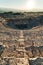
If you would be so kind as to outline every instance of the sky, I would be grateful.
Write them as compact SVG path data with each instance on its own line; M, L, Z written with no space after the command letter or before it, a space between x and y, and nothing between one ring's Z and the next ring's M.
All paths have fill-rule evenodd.
M13 9L26 10L36 10L34 9L38 10L42 10L43 12L43 0L0 0L0 8L9 8Z

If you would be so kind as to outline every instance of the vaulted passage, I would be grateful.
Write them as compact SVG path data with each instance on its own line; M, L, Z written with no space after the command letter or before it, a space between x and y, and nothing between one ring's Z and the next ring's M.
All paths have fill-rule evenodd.
M12 20L14 19L10 20L9 19L6 23L7 26L11 28L18 29L28 29L28 24L26 20L24 18L23 20L21 19Z
M26 24L24 20L24 23L19 22L21 21L17 22L18 21L14 22L16 21L9 21L9 23L8 21L6 25L11 28L18 29L24 29L22 30L26 29L30 29L39 25L39 23L35 21L31 21L29 22L28 20L28 24L26 21Z
M21 19L11 19L7 20L6 24L4 24L8 27L16 29L24 29L22 30L26 29L30 29L37 26L42 25L43 25L43 19L37 19L38 17L37 18L33 18L32 20L31 18L25 19L27 18Z
M20 29L27 29L27 27L28 29L27 24L17 24L16 23L15 28Z
M15 29L27 29L28 27L28 25L26 24L14 24L14 22L9 22L8 21L7 26Z

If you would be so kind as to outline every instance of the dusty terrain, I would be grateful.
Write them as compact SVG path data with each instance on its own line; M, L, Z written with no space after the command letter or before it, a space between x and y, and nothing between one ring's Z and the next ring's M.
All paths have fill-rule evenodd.
M43 13L39 13L41 12L37 13L27 13L29 12L25 13L27 12L21 13L14 13L10 12L6 12L4 13L0 13L0 65L39 65L37 64L42 65L43 65ZM34 60L35 61L32 60L33 58ZM42 61L39 60L42 59ZM38 58L38 63L37 61Z

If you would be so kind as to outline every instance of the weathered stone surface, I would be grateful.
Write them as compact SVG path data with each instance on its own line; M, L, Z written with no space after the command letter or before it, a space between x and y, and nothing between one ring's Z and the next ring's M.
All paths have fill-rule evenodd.
M30 61L30 65L32 64L35 65L36 62L36 65L39 65L37 64L41 65L42 64L43 65L43 58L42 60L40 59L37 60L39 61L35 60L36 58L37 57L43 57L43 13L37 13L39 14L33 13L23 13L23 15L19 13L13 13L9 12L11 13L3 13L1 14L0 12L0 57L1 55L0 60L0 65L29 65L29 59L34 59L34 60L34 61Z

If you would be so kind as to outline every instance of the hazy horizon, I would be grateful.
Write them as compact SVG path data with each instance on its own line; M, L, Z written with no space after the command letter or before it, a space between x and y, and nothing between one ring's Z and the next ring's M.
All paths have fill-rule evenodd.
M0 3L0 8L9 8L7 9L11 8L9 9L15 9L28 11L36 11L34 10L39 11L43 11L43 0L1 0Z

